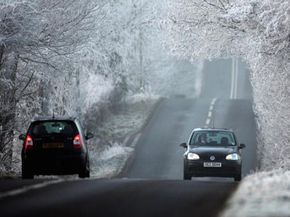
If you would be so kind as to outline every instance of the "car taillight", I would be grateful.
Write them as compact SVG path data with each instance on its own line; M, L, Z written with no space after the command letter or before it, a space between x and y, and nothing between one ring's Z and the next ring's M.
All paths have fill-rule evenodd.
M24 147L25 151L27 150L31 150L33 147L33 141L31 136L29 135L27 135L25 141Z
M74 137L73 144L75 149L80 149L82 147L82 143L81 139L80 134L78 134Z

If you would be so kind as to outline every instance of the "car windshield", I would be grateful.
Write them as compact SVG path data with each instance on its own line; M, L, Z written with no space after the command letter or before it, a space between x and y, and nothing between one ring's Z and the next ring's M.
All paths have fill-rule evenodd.
M192 135L190 143L191 146L232 146L236 145L234 136L232 132L222 131L198 131L200 132L196 132Z
M45 136L47 135L56 134L60 134L68 136L72 136L77 133L77 130L75 124L71 121L40 121L34 123L31 128L31 135L35 137Z

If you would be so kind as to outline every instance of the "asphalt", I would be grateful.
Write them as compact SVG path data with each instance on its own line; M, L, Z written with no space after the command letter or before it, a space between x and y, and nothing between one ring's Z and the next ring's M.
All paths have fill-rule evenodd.
M134 154L121 178L109 180L105 179L68 180L14 194L8 195L1 198L1 194L19 187L30 186L34 183L39 183L39 180L25 182L20 179L0 179L0 216L95 216L144 216L148 217L169 216L196 216L217 216L224 207L228 198L239 184L231 179L217 178L198 178L187 181L182 181L182 155L184 150L180 149L179 144L186 141L192 129L196 127L203 127L208 117L208 111L213 98L217 98L214 108L214 116L209 124L217 126L234 129L241 143L245 143L247 146L243 153L243 176L256 169L256 131L252 107L251 90L248 78L248 71L243 63L238 65L238 83L236 97L230 98L232 89L231 84L232 60L220 60L205 63L203 75L203 87L199 98L181 97L176 96L164 100L160 102L147 125L143 130Z
M0 216L24 216L22 217L37 216L49 217L56 216L95 216L102 217L113 216L117 217L150 216L169 216L176 217L183 216L215 216L225 200L235 188L235 184L229 185L223 182L214 184L205 182L191 182L163 180L128 180L116 179L114 180L91 180L67 182L49 186L40 190L29 191L16 197L7 198L1 202L1 206ZM215 192L214 197L212 197L212 192ZM206 215L202 211L207 210Z

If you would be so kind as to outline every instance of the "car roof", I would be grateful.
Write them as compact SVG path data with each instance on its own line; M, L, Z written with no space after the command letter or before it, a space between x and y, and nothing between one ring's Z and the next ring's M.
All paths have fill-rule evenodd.
M229 132L233 133L233 130L225 128L196 128L192 131L194 132L203 131L210 131L214 132L219 131Z
M54 117L50 116L45 116L41 117L35 117L32 121L32 122L41 121L55 121L53 120L58 121L77 121L77 118L76 117L60 116L55 117L53 116Z

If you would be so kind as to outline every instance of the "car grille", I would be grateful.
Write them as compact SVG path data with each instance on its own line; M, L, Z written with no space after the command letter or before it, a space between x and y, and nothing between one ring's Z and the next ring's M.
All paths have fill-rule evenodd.
M208 154L202 154L200 155L200 159L204 161L224 161L226 156L227 155L222 154L218 154L214 153L216 154L210 153L206 153Z

